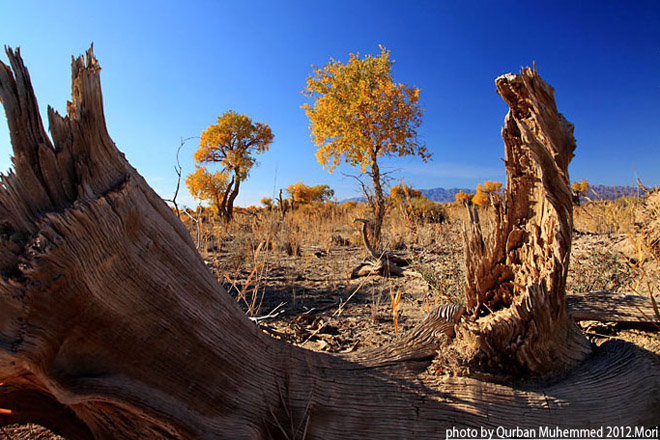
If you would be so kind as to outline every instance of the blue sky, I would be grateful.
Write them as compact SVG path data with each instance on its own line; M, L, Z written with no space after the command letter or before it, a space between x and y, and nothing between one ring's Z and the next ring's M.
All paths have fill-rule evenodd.
M302 179L307 185L329 184L340 200L357 194L355 182L341 173L357 173L346 165L329 174L316 161L302 104L306 98L300 93L314 65L324 65L331 57L346 61L350 52L377 53L379 43L392 50L394 80L419 87L425 112L419 137L434 155L430 164L409 157L384 161L384 167L394 171L393 176L417 188L450 187L474 187L485 180L503 180L501 127L507 108L495 91L494 78L535 62L542 77L555 88L559 111L575 124L578 148L570 170L572 180L587 179L590 183L632 185L637 174L647 185L660 185L660 1L359 1L125 1L0 1L0 43L21 49L44 115L47 104L64 113L70 94L70 56L83 53L92 41L101 65L106 117L111 136L130 161L165 199L172 196L176 182L175 153L181 139L196 136L229 108L270 125L276 137L270 151L260 156L238 199L238 205L258 204L261 198ZM0 124L0 169L9 168L11 151L6 124ZM192 172L196 139L182 149L181 158L185 174ZM185 190L178 200L190 206L195 204Z

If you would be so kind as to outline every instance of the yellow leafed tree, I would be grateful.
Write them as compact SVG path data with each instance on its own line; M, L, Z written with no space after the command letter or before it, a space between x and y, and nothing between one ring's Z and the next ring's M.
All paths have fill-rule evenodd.
M397 207L402 211L409 220L423 220L437 222L443 221L446 216L440 204L429 200L423 195L421 191L410 187L402 180L401 183L390 188L390 194L387 200L390 206Z
M232 219L234 202L239 193L240 185L247 177L256 160L253 155L262 153L268 149L274 138L271 129L267 124L259 122L255 123L248 116L238 114L231 110L218 117L217 124L209 126L202 134L199 148L193 156L198 165L212 163L218 163L222 168L222 172L211 175L217 176L216 184L212 189L220 191L220 195L199 190L207 187L203 185L210 178L204 174L209 174L204 167L198 167L197 171L187 178L186 183L193 196L197 195L202 200L207 200L213 203L224 220L228 222ZM224 183L219 186L219 176L223 176ZM212 199L209 195L218 196Z
M389 200L392 204L396 204L400 203L404 200L412 199L421 197L422 195L421 191L408 187L403 181L400 185L396 185L390 188Z
M350 54L346 63L332 59L327 65L315 69L307 79L307 85L303 92L308 97L313 99L313 104L302 105L310 121L311 138L318 148L316 156L319 162L331 172L343 161L357 167L372 178L374 195L370 203L375 220L374 229L374 243L380 242L381 228L386 208L378 159L384 156L395 156L418 155L425 161L431 157L428 150L417 142L417 131L422 119L422 110L419 104L419 89L408 85L394 82L391 71L392 61L388 50L381 46L379 56L370 55L360 58L359 54Z
M194 199L201 201L209 201L218 212L220 212L223 197L225 196L228 182L228 174L219 172L212 173L202 166L196 166L196 171L186 177L186 185Z
M474 196L474 194L464 192L464 191L460 190L459 192L455 194L455 204L458 205L468 205L472 203L472 200Z
M478 184L476 189L476 193L471 200L473 204L480 205L486 205L493 204L494 202L499 200L502 186L502 182L492 181L486 181L482 184Z
M306 204L314 202L323 202L330 199L334 196L334 191L327 185L307 186L301 181L288 186L287 189L294 204Z
M573 200L576 205L580 205L581 199L583 197L589 192L590 186L587 181L583 179L582 181L572 183L571 187L573 192Z

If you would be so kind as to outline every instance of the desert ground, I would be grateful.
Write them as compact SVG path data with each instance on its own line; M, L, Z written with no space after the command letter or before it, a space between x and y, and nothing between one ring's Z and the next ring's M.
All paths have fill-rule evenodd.
M351 272L367 255L360 238L359 228L351 220L364 215L365 207L325 206L305 207L282 218L278 211L239 215L237 223L225 228L218 224L202 225L201 251L206 263L237 302L267 333L313 350L339 353L388 344L420 322L431 308L446 302L462 303L464 286L462 229L464 220L464 207L452 206L445 208L446 216L441 222L431 222L409 215L399 207L392 207L382 247L410 260L411 264L403 277L371 276L351 279ZM576 208L573 248L568 283L569 295L602 290L646 296L657 295L659 282L657 261L645 250L636 230L635 210L640 202L634 199L621 199L616 202L596 202ZM587 321L581 323L594 342L613 337L643 341L657 353L660 348L656 327L645 325L639 327ZM400 293L397 317L398 325L395 330L392 302L396 300ZM195 236L195 225L188 223Z
M464 206L444 205L442 218L430 220L423 215L407 210L405 205L391 206L385 227L382 247L410 260L411 264L402 277L374 275L352 279L351 272L367 256L358 227L352 219L367 216L367 206L351 203L342 205L327 203L303 206L282 215L278 210L239 210L234 221L227 225L216 219L210 210L181 212L181 218L187 226L206 264L244 312L266 333L311 350L335 353L347 353L390 344L424 319L429 310L443 302L463 302L464 274L462 231L466 219ZM633 198L623 198L618 200L587 203L575 208L573 243L568 282L569 296L604 290L614 295L624 293L657 298L660 286L659 265L647 248L639 233L640 221L637 214L642 200ZM598 321L580 321L581 327L593 343L598 344L613 338L628 340L660 355L660 341L657 323L624 324ZM7 439L35 439L60 438L36 425L2 427L0 433ZM480 208L487 224L490 208ZM652 316L640 316L641 321L658 320Z

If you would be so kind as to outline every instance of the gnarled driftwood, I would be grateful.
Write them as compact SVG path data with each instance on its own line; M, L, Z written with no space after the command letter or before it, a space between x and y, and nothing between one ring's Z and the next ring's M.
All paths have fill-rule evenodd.
M552 87L542 81L535 70L526 67L519 75L503 75L496 80L497 90L510 107L502 133L505 144L505 162L507 177L504 201L495 205L497 222L491 236L484 236L476 210L472 208L470 226L465 230L466 260L466 296L468 307L477 319L474 325L467 325L464 331L476 337L476 343L461 355L469 366L491 374L543 376L567 369L584 360L591 352L590 345L569 315L565 297L566 278L569 265L572 230L572 196L568 174L568 166L576 146L573 134L573 125L557 112Z
M366 219L356 218L353 223L361 223L361 237L365 248L370 255L352 271L351 278L354 278L373 275L392 276L402 276L406 273L404 268L410 264L408 260L386 251L378 252L371 244L368 235L367 227L370 221Z

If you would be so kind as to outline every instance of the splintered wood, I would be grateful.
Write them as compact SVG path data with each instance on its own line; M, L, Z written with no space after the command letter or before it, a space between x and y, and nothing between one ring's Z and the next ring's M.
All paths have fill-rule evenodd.
M518 75L504 75L496 79L497 91L510 107L502 133L505 145L506 189L503 201L495 203L496 223L490 236L484 233L476 207L470 207L470 223L465 227L466 297L468 308L475 321L464 326L461 332L476 335L476 345L465 349L465 363L471 368L497 376L542 376L571 368L590 354L590 346L569 315L565 297L566 276L569 265L572 231L572 197L568 172L568 166L576 147L572 125L557 111L552 87L543 81L534 69L526 68Z

